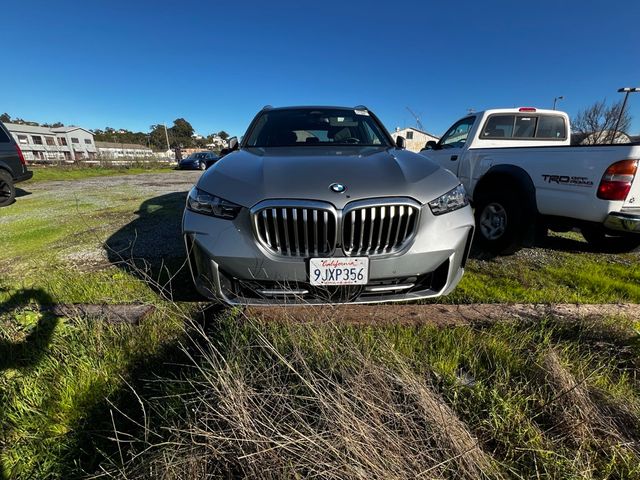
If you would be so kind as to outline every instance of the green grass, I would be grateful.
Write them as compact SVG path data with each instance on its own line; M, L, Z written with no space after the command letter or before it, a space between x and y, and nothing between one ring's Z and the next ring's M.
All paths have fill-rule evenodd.
M73 189L74 180L97 175L119 175L121 169L51 169L49 180L68 180L69 188L41 189L37 182L23 187L34 192L0 213L0 478L75 478L84 469L94 472L100 463L108 469L121 462L116 446L106 438L113 435L111 409L118 428L140 440L146 431L118 413L118 409L141 422L141 402L147 413L149 442L135 441L133 450L180 435L174 427L192 428L194 419L184 407L205 408L200 390L216 387L225 359L239 388L269 394L268 385L279 392L297 393L288 408L299 408L298 400L314 397L305 382L282 362L282 357L304 373L302 379L329 379L337 399L355 381L364 381L357 372L382 369L395 378L426 383L456 415L503 474L517 478L580 478L589 469L595 478L640 478L638 454L623 442L615 442L597 425L583 447L577 446L578 434L566 426L579 413L553 400L558 392L544 372L550 351L557 352L564 369L576 379L599 408L597 417L608 421L624 437L624 422L633 427L639 418L640 392L638 383L639 323L622 319L576 322L508 323L440 329L433 327L352 327L329 325L256 325L230 310L207 322L209 344L185 339L184 320L201 317L196 304L167 302L150 279L119 261L133 256L151 277L162 284L184 261L178 229L184 194L153 194L152 190L122 183L116 188ZM542 247L526 249L513 256L488 260L470 259L461 285L441 302L567 302L588 303L640 301L640 271L637 254L598 254L590 252L577 234L554 235ZM76 303L151 303L158 311L140 325L109 325L98 319L55 318L38 310L37 305ZM267 396L260 409L246 413L267 419L280 398ZM184 269L171 286L179 294L187 294L191 287ZM278 466L295 478L302 458L281 455L288 465ZM416 407L413 399L403 397L392 408ZM241 458L241 447L231 441L223 446ZM230 468L233 460L220 454L221 468ZM134 473L124 445L125 469ZM208 400L222 403L213 389ZM303 408L318 407L312 399ZM409 424L410 434L422 435ZM188 345L189 358L179 344ZM141 400L128 388L133 385ZM403 387L399 379L391 387ZM213 354L219 370L210 361Z
M161 173L171 171L175 165L171 164L151 162L147 164L141 163L135 163L130 166L48 166L29 165L29 169L34 172L33 178L26 183L22 184L24 186L35 183L47 181L52 181L75 180L93 177L125 175L133 175L143 173Z

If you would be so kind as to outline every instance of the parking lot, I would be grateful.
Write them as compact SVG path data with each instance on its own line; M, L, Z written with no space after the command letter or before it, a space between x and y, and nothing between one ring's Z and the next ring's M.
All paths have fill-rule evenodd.
M595 466L617 454L616 471L634 475L638 466L622 458L633 458L635 435L623 422L637 419L635 316L632 303L640 301L638 254L615 254L592 251L577 233L553 234L535 246L508 257L492 257L474 250L462 282L452 295L421 305L386 307L315 308L297 315L295 310L242 310L213 307L193 291L179 229L186 193L202 173L170 170L97 177L91 169L74 173L71 180L32 181L22 184L17 203L1 212L0 291L0 374L3 463L6 472L26 471L69 476L104 465L105 458L84 454L78 445L88 442L105 452L117 452L109 439L114 420L118 427L144 437L144 431L127 423L126 417L142 419L136 395L147 408L165 409L157 399L179 387L172 378L193 378L190 362L211 362L207 375L219 375L220 362L232 361L246 377L240 385L230 378L205 380L228 390L224 395L238 395L243 388L267 388L275 396L280 389L319 388L319 371L343 371L344 381L370 392L380 380L405 388L427 378L414 409L423 401L433 402L458 429L452 433L435 416L426 431L417 423L407 426L424 446L433 443L433 434L448 445L437 457L422 458L418 464L435 466L446 458L457 458L478 439L501 447L495 451L480 449L469 464L454 461L451 467L471 478L495 462L505 462L526 477L533 474L532 465L551 476L581 469L573 460L576 443L592 437L596 443L585 459ZM305 425L309 434L298 439L290 461L302 461L309 448L345 424ZM95 307L107 304L124 308L128 305L151 307L150 313L130 323L118 323ZM294 351L302 363L289 366L303 376L301 383L271 370L269 356ZM212 424L206 434L231 438L240 435L231 417L243 408L239 403L232 411L214 411L230 430ZM365 425L404 442L407 434L375 424L375 405L362 405ZM247 453L245 441L227 443L221 463ZM192 418L165 412L157 420L158 429L175 420L190 430ZM279 414L296 415L309 406L292 399ZM577 390L577 409L553 399ZM256 407L245 412L268 420L274 413L267 408ZM217 341L217 355L201 357L208 341ZM378 407L391 411L405 408L390 398ZM280 446L277 434L257 431L255 435L268 435L273 449ZM336 400L341 383L322 386ZM567 422L588 422L584 430L565 429ZM393 471L409 474L415 466L397 464ZM521 439L512 437L515 423L524 425ZM125 416L108 414L112 400ZM353 389L341 401L359 402ZM375 436L359 440L376 449ZM584 419L583 409L593 409L593 420ZM585 380L600 393L578 387ZM368 377L357 377L358 368L369 371ZM322 404L312 408L338 408L338 404ZM169 428L169 439L182 434ZM204 327L205 337L192 335ZM462 445L449 435L463 436ZM381 460L380 469L392 468Z

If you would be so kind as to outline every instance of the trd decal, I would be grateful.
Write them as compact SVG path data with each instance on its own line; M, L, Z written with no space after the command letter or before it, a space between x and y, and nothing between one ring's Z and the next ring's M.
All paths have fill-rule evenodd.
M593 186L593 182L586 177L581 177L558 175L553 175L543 174L542 176L544 182L551 183L566 185L582 186L587 187Z

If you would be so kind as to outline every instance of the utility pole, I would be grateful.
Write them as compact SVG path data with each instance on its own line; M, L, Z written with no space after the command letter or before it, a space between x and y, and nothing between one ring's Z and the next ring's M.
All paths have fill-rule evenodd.
M619 127L619 125L625 110L629 94L630 93L635 93L640 92L640 87L626 87L618 89L618 93L625 93L624 101L620 110L616 124L613 133L612 138L610 143L613 144Z
M163 124L165 132L166 141L167 145L167 150L170 150L170 146L169 141L167 128L165 124L167 123Z

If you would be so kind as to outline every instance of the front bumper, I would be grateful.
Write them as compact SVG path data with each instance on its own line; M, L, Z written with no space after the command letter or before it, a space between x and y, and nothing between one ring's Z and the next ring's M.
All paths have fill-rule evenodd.
M640 234L640 214L634 214L618 212L612 212L607 217L604 223L604 228L620 232Z
M183 233L194 283L199 292L208 298L220 300L232 305L367 303L416 300L448 294L461 279L473 236L473 218L470 207L435 217L424 207L417 233L410 247L401 253L384 256L370 256L369 283L365 286L333 287L317 288L309 284L308 259L274 256L260 248L255 239L248 210L243 210L233 222L199 214L186 210L183 219ZM339 247L332 256L338 257L345 256Z

